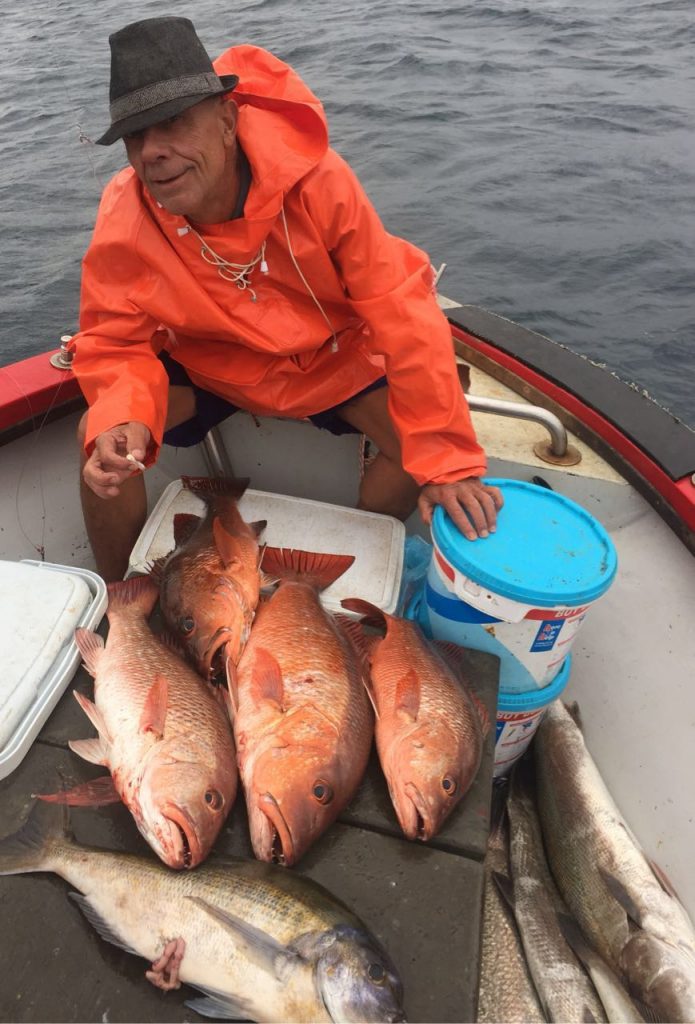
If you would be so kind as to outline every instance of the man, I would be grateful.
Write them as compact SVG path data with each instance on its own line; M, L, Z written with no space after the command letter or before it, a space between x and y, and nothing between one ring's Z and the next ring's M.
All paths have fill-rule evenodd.
M494 529L502 495L480 481L486 466L458 380L448 325L436 302L428 257L409 243L387 234L352 171L328 145L327 127L320 103L287 65L260 48L246 45L229 49L212 65L189 19L164 16L134 23L111 36L111 126L97 142L108 146L122 137L130 165L106 186L83 269L80 332L74 339L74 369L90 407L79 427L84 452L81 493L86 525L99 571L107 580L120 579L147 512L144 481L133 460L151 466L163 441L179 445L199 442L210 427L239 408L258 414L308 419L335 432L363 432L380 450L360 484L359 507L406 518L418 504L426 522L436 503L444 506L467 538L485 537Z

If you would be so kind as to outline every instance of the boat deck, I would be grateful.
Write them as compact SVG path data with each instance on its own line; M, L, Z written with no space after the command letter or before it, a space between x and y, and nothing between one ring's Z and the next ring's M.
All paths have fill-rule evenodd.
M404 981L406 1018L412 1022L474 1021L476 1008L484 859L487 837L495 729L487 735L481 769L472 788L434 841L424 846L403 838L391 807L386 785L375 756L354 802L294 869L321 883L359 915L389 951ZM184 1003L197 994L186 986L167 994L153 988L143 976L148 964L102 940L67 895L67 884L53 875L26 875L0 878L0 903L3 925L3 968L0 983L0 1021L104 1021L178 1022L202 1019ZM14 832L28 814L32 793L47 792L101 775L104 771L83 761L67 749L68 740L93 736L95 731L70 694L73 687L91 696L93 680L81 668L21 765L0 784L0 827L3 834ZM71 823L79 843L153 856L123 804L95 810L72 810ZM470 679L494 723L499 669L497 658L471 650L468 654ZM215 847L215 853L252 857L244 803L241 794Z

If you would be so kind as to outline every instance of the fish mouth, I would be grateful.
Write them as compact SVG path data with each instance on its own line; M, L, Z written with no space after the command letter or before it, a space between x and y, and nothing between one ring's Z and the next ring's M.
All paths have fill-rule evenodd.
M226 626L220 626L211 637L200 659L205 676L212 681L224 682L225 678L225 664L226 644L232 637L232 630Z
M411 782L405 785L405 806L399 815L401 819L401 825L408 838L426 841L430 839L434 831L431 816L427 802L415 784Z
M279 806L276 800L271 793L267 792L260 797L260 808L265 816L270 827L270 842L264 844L265 848L263 852L262 859L284 866L291 866L296 859L294 845L290 830Z
M182 809L176 806L167 806L164 811L165 818L172 827L171 832L173 840L175 862L168 866L187 869L193 868L203 860L203 853L195 829L194 824L189 815Z

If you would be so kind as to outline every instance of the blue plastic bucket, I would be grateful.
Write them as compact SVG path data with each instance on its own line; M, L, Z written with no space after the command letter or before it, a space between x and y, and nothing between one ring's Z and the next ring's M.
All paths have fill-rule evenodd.
M589 608L607 591L616 574L617 558L613 542L599 522L580 505L548 489L521 481L492 479L485 482L500 487L505 503L498 516L497 531L485 539L466 541L442 507L435 509L432 528L433 554L422 594L417 618L428 636L496 654L501 660L500 691L521 694L546 687L552 682L570 651Z
M505 776L529 746L548 706L561 695L568 682L571 668L571 656L568 655L552 683L541 690L536 688L529 692L512 694L506 693L499 693L496 723L496 734L493 776L498 777Z

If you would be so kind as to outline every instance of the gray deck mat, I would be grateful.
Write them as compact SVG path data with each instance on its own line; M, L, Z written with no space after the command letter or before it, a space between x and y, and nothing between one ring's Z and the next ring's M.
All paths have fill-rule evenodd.
M475 1017L482 889L481 843L487 831L494 726L487 740L483 765L477 782L440 839L445 848L411 843L401 837L376 761L353 806L305 856L296 870L322 883L361 917L388 948L404 979L406 1013L410 1022L469 1021ZM164 994L151 987L144 978L145 962L102 941L67 897L68 885L54 876L30 875L0 878L0 912L3 924L0 1021L143 1021L193 1021L202 1019L183 1005L194 992L186 987ZM103 769L88 764L66 749L67 740L95 735L94 730L72 696L74 687L91 696L92 680L81 670L57 707L31 751L12 775L0 782L0 834L12 833L28 813L32 792L50 791L104 774ZM70 819L79 842L153 856L122 804L94 810L72 810ZM220 853L252 855L241 794L215 848ZM498 659L470 652L479 670L475 673L476 687L490 709L496 702Z

